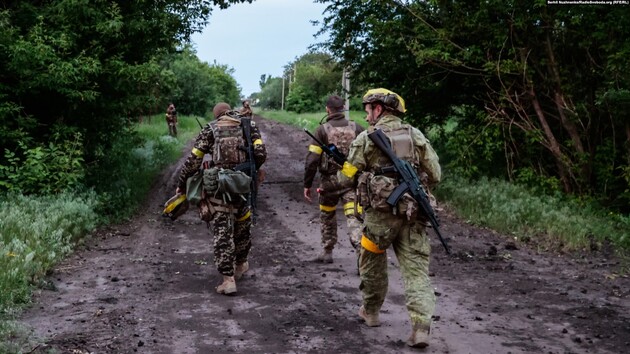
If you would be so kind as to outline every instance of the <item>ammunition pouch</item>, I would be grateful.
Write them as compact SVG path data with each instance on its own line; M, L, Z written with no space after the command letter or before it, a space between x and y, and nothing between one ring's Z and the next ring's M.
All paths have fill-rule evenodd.
M375 211L384 212L392 212L392 207L387 202L388 198L399 183L393 178L382 175L373 175L367 182L367 194L369 198L369 204ZM362 200L360 205L364 205Z
M203 188L207 194L211 195L215 195L218 191L219 187L219 179L218 175L219 171L219 168L213 167L212 168L204 169L203 172Z
M252 179L248 175L243 172L226 169L220 169L218 173L218 192L233 194L246 194L250 193L251 189L251 183Z
M195 206L199 204L202 199L202 194L204 186L203 185L203 177L202 173L198 172L187 179L186 186L186 195L187 199L191 204Z

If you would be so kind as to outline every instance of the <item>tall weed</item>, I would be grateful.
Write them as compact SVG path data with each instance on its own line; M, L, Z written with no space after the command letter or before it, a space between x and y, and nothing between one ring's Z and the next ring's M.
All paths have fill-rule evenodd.
M98 218L94 211L97 204L97 199L94 193L79 195L68 193L64 193L53 196L36 196L9 195L0 202L0 317L12 312L13 306L28 303L30 295L30 285L42 277L59 261L72 250L77 240L96 227Z
M472 182L464 178L452 177L443 181L435 192L438 197L453 207L460 216L475 224L486 226L525 241L533 241L541 245L572 251L596 248L607 242L612 243L618 249L630 249L630 217L618 215L607 212L591 203L587 203L561 195L551 196L539 194L528 188L500 180L483 178Z
M298 114L293 112L272 110L266 110L264 111L256 111L256 113L266 118L285 124L294 126L311 131L312 133L320 124L320 122L325 122L325 116L326 118L325 110L321 113L304 113ZM350 111L350 119L354 121L365 128L367 125L365 118L365 112L359 111Z

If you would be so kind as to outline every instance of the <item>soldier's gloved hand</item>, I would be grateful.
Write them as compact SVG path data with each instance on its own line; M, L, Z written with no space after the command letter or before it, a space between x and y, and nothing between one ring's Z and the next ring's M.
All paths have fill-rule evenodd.
M219 187L219 181L218 172L219 172L218 168L212 168L204 170L203 182L204 188L208 194L215 194Z

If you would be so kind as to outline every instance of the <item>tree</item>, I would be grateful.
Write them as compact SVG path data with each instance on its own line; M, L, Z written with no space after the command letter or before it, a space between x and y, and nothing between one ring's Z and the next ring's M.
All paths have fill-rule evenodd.
M0 58L0 151L15 151L20 141L34 147L50 140L53 132L62 140L72 140L78 134L82 135L86 166L94 166L124 131L131 117L162 110L161 103L164 99L162 84L172 79L160 66L158 58L175 51L180 44L187 41L192 33L201 29L208 19L213 4L223 7L246 0L88 1L68 0L46 1L5 1L0 12L0 44L3 54ZM0 165L7 161L4 154L0 159Z
M355 80L363 84L389 87L404 96L410 109L409 120L417 124L442 123L457 115L457 130L450 136L469 137L461 140L471 142L479 137L479 130L494 132L485 136L493 146L503 146L503 154L490 153L495 163L487 166L505 166L504 176L515 179L535 174L542 180L556 180L564 191L582 194L595 194L622 208L630 205L628 168L630 139L627 108L630 77L630 24L624 7L570 6L547 6L544 1L428 1L322 1L329 4L324 26L332 35L326 46L346 65L352 66ZM484 156L483 151L477 149L472 156Z
M287 109L299 113L321 111L328 95L341 92L341 71L335 60L328 54L320 52L311 52L303 55L285 67L285 78L291 72L293 76L291 84L290 91L287 96Z
M227 66L215 64L211 65L200 61L192 47L186 45L180 53L169 55L164 61L164 67L174 75L173 81L170 85L166 101L175 103L178 110L181 114L193 114L205 116L210 114L215 104L219 102L224 102L234 105L238 104L240 96L240 90L233 76L233 70Z

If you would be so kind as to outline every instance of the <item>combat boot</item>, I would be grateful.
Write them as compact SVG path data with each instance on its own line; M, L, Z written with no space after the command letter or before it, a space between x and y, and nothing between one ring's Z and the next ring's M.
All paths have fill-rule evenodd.
M243 275L243 274L249 270L249 265L247 261L241 264L237 265L236 264L234 275L235 280L239 280Z
M323 252L317 256L314 260L315 262L326 263L333 263L332 252L332 250L323 250Z
M430 326L422 324L413 324L412 331L410 336L407 341L407 345L411 347L418 348L426 348L429 344L429 340Z
M223 283L216 288L217 293L221 294L230 295L236 293L237 290L235 280L233 276L223 276Z
M365 309L362 305L359 310L359 315L365 322L367 326L371 327L375 327L380 326L379 315L378 313L374 314L368 314Z

